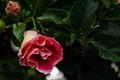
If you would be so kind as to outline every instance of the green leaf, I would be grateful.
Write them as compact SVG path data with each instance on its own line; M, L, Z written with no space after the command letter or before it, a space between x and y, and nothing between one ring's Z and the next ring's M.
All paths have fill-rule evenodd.
M112 9L107 15L108 16L108 20L113 21L115 21L120 20L120 5L115 5Z
M5 24L3 20L0 20L0 29L3 29L5 26Z
M38 8L40 8L36 10L40 10L40 12L44 11L44 9L46 9L50 6L55 2L58 0L25 0L28 6L33 9Z
M76 1L80 1L78 0L58 0L54 3L56 4L53 4L53 7L61 9L70 10L73 5Z
M119 60L120 62L120 40L115 38L115 37L108 35L102 34L100 34L95 37L95 41L93 43L97 48L98 46L98 49L100 57L102 57L104 59L118 62Z
M13 33L14 35L18 40L20 43L22 41L24 32L26 28L27 23L15 23L17 24L13 24Z
M43 0L25 0L27 4L30 8L34 8L35 6L39 7L43 5Z
M99 32L103 34L112 35L110 36L120 37L120 24L113 22L108 22L110 23L103 24L100 26L101 28Z
M42 0L44 1L44 5L43 3L44 7L48 7L53 4L53 3L57 1L58 0Z
M93 35L94 39L94 42L93 42L96 47L97 45L99 53L100 57L101 57L107 60L116 61L120 61L120 24L116 22L110 22L106 21L105 23L105 21L100 23L102 24L95 30L93 34L94 36Z
M92 0L81 0L75 3L70 11L71 15L70 14L71 24L72 28L76 31L82 32L80 31L86 32L86 30L88 30L94 23L96 16L95 17L95 12L98 7L98 2L96 2Z
M110 8L110 0L101 0L106 8Z
M74 42L76 38L76 37L75 33L71 33L70 38L71 39L68 39L65 43L66 46L71 46Z
M48 21L49 22L53 22L57 24L63 24L63 22L64 24L63 19L67 17L68 14L67 11L60 9L48 9L43 15L43 16L36 18L39 20L47 22Z
M116 1L114 0L101 0L102 4L106 7L105 8L109 9L114 7L112 6L114 6Z

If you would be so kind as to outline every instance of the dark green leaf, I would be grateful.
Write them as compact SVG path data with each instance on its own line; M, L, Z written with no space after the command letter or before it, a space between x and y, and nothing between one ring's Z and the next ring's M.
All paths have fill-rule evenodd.
M109 9L113 7L115 3L116 0L101 0L102 4L106 7L105 8Z
M112 36L103 34L99 34L101 35L97 35L97 37L95 39L94 45L98 47L100 57L101 57L107 60L116 61L120 61L120 40Z
M100 32L101 33L114 36L116 37L120 37L120 24L115 23L111 22L105 24L103 24L99 27L101 27Z
M71 46L74 42L76 38L76 36L73 32L72 34L71 32L70 39L67 40L65 44L67 46Z
M36 8L34 7L39 8L36 10L44 11L44 9L46 9L55 2L58 0L26 0L27 5L31 8L34 9Z
M85 32L85 30L88 30L93 24L95 20L95 12L98 7L98 2L96 2L92 0L81 0L75 3L70 11L71 15L70 16L72 28L76 30L74 31L81 31Z
M44 21L48 21L53 22L57 24L63 24L63 19L67 17L68 13L67 15L67 11L60 9L48 9L43 15L43 16L36 18L39 20Z
M24 23L16 23L18 24L13 24L13 33L14 35L18 40L19 41L21 42L23 38L23 34L26 28L26 25L28 24Z
M120 24L115 22L109 22L105 21L107 22L103 21L105 22L101 22L101 24L96 30L93 34L94 34L94 38L95 42L94 43L98 48L100 57L101 57L107 60L116 61L120 61L120 44L119 46L120 42Z
M80 1L78 0L58 0L55 2L56 3L51 6L57 8L61 9L70 10L73 5L76 1Z
M43 6L45 7L49 7L51 5L58 0L43 0L44 2Z
M108 11L110 12L106 15L108 15L109 20L114 20L112 21L120 20L120 5L115 5L114 8L113 7L111 11Z
M25 0L27 4L30 8L34 8L35 6L39 7L43 5L43 0Z
M101 0L106 8L110 8L110 0Z

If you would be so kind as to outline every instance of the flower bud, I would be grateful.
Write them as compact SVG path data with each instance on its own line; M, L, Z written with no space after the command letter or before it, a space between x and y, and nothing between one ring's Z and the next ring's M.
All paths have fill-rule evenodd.
M18 12L19 12L20 8L17 2L11 1L9 1L5 9L6 11L6 13L10 14L9 13L15 16L17 16Z
M119 4L120 4L120 0L116 0L116 3Z

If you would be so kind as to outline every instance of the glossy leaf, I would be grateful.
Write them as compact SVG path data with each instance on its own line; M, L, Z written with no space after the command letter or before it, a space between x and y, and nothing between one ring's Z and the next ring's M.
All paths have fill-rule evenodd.
M111 22L103 22L100 26L96 31L94 34L94 40L95 40L94 44L98 47L98 51L100 56L101 57L107 60L116 61L120 61L120 24L119 23Z
M13 24L13 33L14 35L18 40L20 43L23 38L23 34L26 28L26 23L16 23L18 24Z
M43 21L47 21L45 22L49 21L47 22L53 22L57 24L63 24L63 19L67 17L68 13L67 15L67 11L60 9L49 9L43 14L44 15L37 18L37 19Z
M100 32L101 33L113 36L118 37L120 37L120 24L112 22L110 22L105 24L104 24L99 27L101 27Z
M92 0L81 0L77 2L76 2L73 6L70 11L71 15L70 16L72 28L76 31L84 31L84 33L86 29L87 31L93 24L95 20L95 12L98 7L98 2L96 2Z
M66 46L71 46L74 42L76 38L76 37L75 33L71 33L70 38L71 39L69 39L65 42Z
M114 61L118 61L116 62L120 61L120 47L119 43L120 45L120 40L115 38L115 37L109 35L101 34L99 35L97 35L99 36L95 38L95 40L94 44L97 48L98 46L98 49L100 57L102 57L104 59Z

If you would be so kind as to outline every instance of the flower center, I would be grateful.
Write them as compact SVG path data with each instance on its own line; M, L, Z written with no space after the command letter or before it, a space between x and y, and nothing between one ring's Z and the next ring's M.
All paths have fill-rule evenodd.
M40 50L40 56L41 56L43 60L45 60L50 56L52 55L52 52L49 50L45 48L44 48Z

